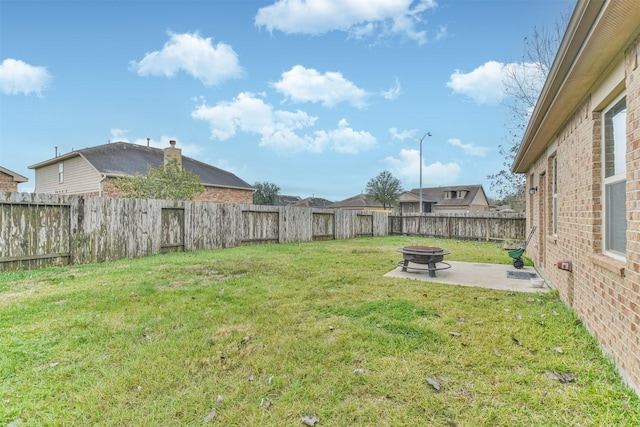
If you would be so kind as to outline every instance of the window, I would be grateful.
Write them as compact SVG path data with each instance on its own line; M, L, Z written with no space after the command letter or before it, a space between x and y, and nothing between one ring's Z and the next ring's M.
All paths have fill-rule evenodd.
M59 183L63 183L64 181L64 166L63 162L59 162L58 172L59 178Z
M604 251L625 257L626 249L626 129L626 99L623 95L604 112L604 121L603 125L604 135L604 196L603 200L604 212Z
M557 157L553 157L552 162L552 224L552 234L557 236L558 222L558 203L557 198L558 194L557 187L557 176L558 172L557 165Z

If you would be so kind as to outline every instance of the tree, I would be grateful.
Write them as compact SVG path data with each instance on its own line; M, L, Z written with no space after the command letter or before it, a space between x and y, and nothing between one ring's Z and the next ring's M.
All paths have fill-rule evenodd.
M532 112L551 68L569 19L569 14L562 14L552 27L535 27L532 36L524 38L524 54L521 62L507 67L504 82L505 91L509 96L507 106L510 110L510 118L507 126L509 130L506 138L506 143L498 146L500 154L503 158L503 168L496 173L486 177L491 180L491 187L498 195L503 204L510 204L514 210L523 210L525 205L526 187L526 179L525 175L511 173L511 167L518 151Z
M383 204L383 208L385 209L394 205L400 195L403 191L400 181L387 171L383 171L376 177L370 180L367 185L365 191L368 196Z
M254 185L255 190L253 196L253 204L258 205L275 205L280 188L275 184L267 182L260 183L257 181Z
M193 173L182 169L179 163L174 159L155 168L149 165L147 171L146 176L138 173L132 176L128 176L116 179L113 183L115 187L124 193L124 197L131 198L162 199L181 200L192 200L196 194L204 193L204 187L200 182L199 177Z

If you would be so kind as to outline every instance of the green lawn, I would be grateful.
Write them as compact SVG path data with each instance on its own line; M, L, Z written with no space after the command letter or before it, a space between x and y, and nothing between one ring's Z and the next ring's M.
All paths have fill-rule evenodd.
M388 237L298 244L248 246L230 249L165 255L93 265L0 274L0 425L39 426L53 425L154 426L214 425L227 426L304 426L303 417L320 419L315 426L640 426L640 398L623 384L612 363L603 357L598 345L554 291L546 294L524 294L383 277L402 257L394 249L413 244L444 246L453 253L447 258L462 261L512 263L499 244L399 237Z

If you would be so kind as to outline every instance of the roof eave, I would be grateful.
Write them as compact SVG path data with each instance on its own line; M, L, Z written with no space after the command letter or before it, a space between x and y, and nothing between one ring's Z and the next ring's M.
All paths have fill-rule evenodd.
M579 0L574 11L549 74L533 112L511 169L515 173L526 173L539 156L543 153L566 122L585 101L594 87L612 65L616 63L630 41L638 35L637 23L640 16L640 8L635 0Z

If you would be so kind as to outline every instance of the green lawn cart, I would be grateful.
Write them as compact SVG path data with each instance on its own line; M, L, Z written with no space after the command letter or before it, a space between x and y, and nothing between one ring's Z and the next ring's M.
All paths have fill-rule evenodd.
M513 266L518 269L522 269L524 266L524 262L521 257L525 251L527 246L533 235L537 227L533 226L527 239L525 242L524 246L517 249L511 250L508 253L511 258L513 258Z

